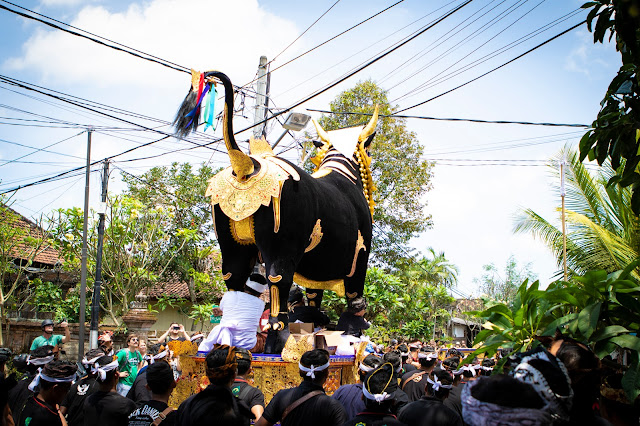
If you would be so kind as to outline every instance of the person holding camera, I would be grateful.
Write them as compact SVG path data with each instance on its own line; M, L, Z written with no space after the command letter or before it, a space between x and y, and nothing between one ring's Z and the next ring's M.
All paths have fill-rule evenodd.
M70 333L67 322L63 320L59 325L64 329L65 336L53 334L54 328L54 321L47 319L42 322L41 327L43 334L35 338L29 350L34 350L42 346L50 345L57 348L59 344L67 343L70 339Z
M169 329L162 335L158 338L157 343L168 343L175 340L182 341L190 340L189 336L185 330L184 325L180 324L174 322L171 324Z

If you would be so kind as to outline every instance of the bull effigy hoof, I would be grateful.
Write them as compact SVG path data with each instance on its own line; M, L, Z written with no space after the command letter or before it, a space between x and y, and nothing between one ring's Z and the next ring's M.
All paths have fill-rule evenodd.
M285 346L287 340L290 334L289 329L283 330L269 330L266 340L264 349L264 353L269 354L281 354Z

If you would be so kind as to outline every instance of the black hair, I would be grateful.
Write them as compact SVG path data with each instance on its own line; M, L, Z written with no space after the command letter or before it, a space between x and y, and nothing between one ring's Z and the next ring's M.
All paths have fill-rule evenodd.
M430 373L430 380L435 381L434 379L437 378L442 385L449 386L453 384L453 378L447 371L443 370L437 370ZM440 400L446 399L449 395L450 389L441 388L436 391L433 390L433 385L427 382L427 384L425 387L426 392Z
M65 378L71 376L75 374L77 370L77 366L74 364L67 361L59 360L54 360L44 366L42 373L47 376L53 378ZM40 380L39 385L42 390L47 390L53 387L56 383L44 380ZM68 382L69 386L71 385L71 381Z
M172 367L168 363L162 362L156 362L148 366L146 371L147 383L153 394L163 395L167 393L175 382L174 379Z
M7 362L13 355L11 349L7 348L0 348L0 364L3 364Z
M97 375L96 380L100 383L107 383L112 380L114 376L118 373L118 368L114 369L106 372L106 376L104 380L101 379L100 375ZM106 366L114 361L113 357L105 355L99 358L96 362L100 367Z
M437 362L437 358L427 359L429 358L419 358L418 360L422 368L429 368L433 367L436 363Z
M316 367L324 365L329 361L330 357L329 352L323 349L315 349L305 352L300 359L300 364L306 367L310 367L312 364ZM307 373L300 370L300 374L303 380L319 381L320 379L324 380L325 375L327 375L329 371L328 367L327 369L319 371L315 374L317 379L313 379L305 374Z
M382 360L384 362L388 362L392 364L395 373L395 371L396 371L401 367L402 363L400 355L395 351L391 351L384 354Z
M299 302L303 301L304 297L302 292L300 288L296 286L295 286L290 290L288 298L288 303L293 304L299 303Z
M382 364L372 371L367 374L363 383L363 387L372 394L381 394L384 392L391 394L397 390L398 386L398 382L395 375L395 371L393 365L387 362ZM373 408L377 410L389 408L394 402L393 398L383 401L379 403L374 400L371 400L365 397L365 405L369 408Z
M153 345L152 345L147 348L147 355L156 355L166 349L166 345L162 343L157 343Z
M236 348L228 345L214 345L213 349L208 353L205 359L207 370L207 376L212 384L219 385L227 385L235 376L237 372L237 367Z
M449 348L447 352L447 357L462 357L462 352L455 348Z
M579 413L593 406L597 399L600 391L601 369L600 359L585 345L575 340L565 336L561 337L562 342L555 355L567 368L574 394L573 400L572 413Z
M21 354L16 356L15 356L12 361L13 366L18 372L22 373L26 373L28 370L27 359L28 355L26 354Z
M349 301L347 309L347 311L353 313L357 313L367 308L367 303L363 297L359 297Z
M379 357L373 354L369 354L362 360L362 364L368 367L376 368L380 366L382 363L382 359ZM359 369L358 372L360 376L360 380L364 382L364 377L368 374L365 372Z
M51 345L45 345L37 348L31 351L30 352L31 357L38 358L42 358L53 355L53 351L54 347Z
M492 403L504 407L540 409L544 407L545 403L532 386L505 374L498 374L488 377L483 377L477 380L471 389L471 395L478 400L483 402Z
M445 369L450 370L457 370L459 366L460 362L460 358L455 356L453 356L447 358L443 360L442 364Z
M249 278L252 281L256 282L260 284L266 285L267 284L267 280L266 279L262 274L256 273L252 273Z
M85 353L85 357L88 359L91 359L106 355L104 351L102 349L98 348L93 348L95 349L91 349Z
M492 369L495 365L495 361L491 358L484 358L481 364L484 368L479 371L479 375L484 376L488 376L492 375L493 371L493 369ZM491 369L484 369L486 368L491 368Z
M409 349L407 345L403 343L403 344L398 345L397 348L401 353L401 356L404 362L408 357ZM407 355L402 355L402 353L407 353Z
M251 352L247 350L242 348L237 348L236 351L237 362L238 366L237 369L238 375L244 375L250 370L252 361L252 357Z

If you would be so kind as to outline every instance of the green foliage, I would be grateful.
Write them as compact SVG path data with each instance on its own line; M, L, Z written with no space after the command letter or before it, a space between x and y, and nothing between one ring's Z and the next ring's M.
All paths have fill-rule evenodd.
M622 65L609 86L596 119L580 141L580 155L581 161L587 157L591 160L597 160L601 166L608 158L615 169L622 167L611 179L610 183L619 183L624 187L632 187L631 207L636 214L640 213L640 193L638 189L640 182L640 173L637 168L640 161L638 122L640 122L640 89L638 69L640 65L640 34L637 30L640 26L640 2L636 0L599 0L586 3L581 7L591 9L587 18L588 29L593 33L594 43L603 42L607 34L610 41L615 35L616 50L621 53Z
M615 350L629 350L631 362L623 380L623 387L631 401L640 395L640 377L637 373L639 369L640 338L630 333L636 332L640 326L640 284L631 274L640 264L640 258L628 264L626 268L609 274L604 270L590 271L581 276L576 276L568 282L560 281L554 283L545 291L538 290L537 282L527 288L527 280L520 286L512 302L497 304L484 311L475 313L484 323L485 329L478 334L474 343L482 345L467 359L484 352L493 355L499 347L512 348L517 351L525 351L539 344L535 336L552 336L557 328L564 334L589 345L601 359Z
M506 263L503 276L502 277L497 267L493 263L483 266L484 272L480 278L474 278L474 283L480 286L481 291L491 300L506 302L513 299L516 294L521 283L525 280L534 280L538 277L531 270L531 263L528 263L521 267L518 265L514 256L510 256Z
M450 315L448 310L454 302L453 298L448 295L446 288L417 282L410 283L406 277L400 277L385 273L382 269L374 267L368 269L365 283L364 296L368 304L365 318L374 325L366 332L373 340L386 341L392 337L405 338L432 338L434 321L438 321L439 326L447 322ZM346 307L345 299L339 297L332 292L325 292L323 302L328 314L333 321L337 320Z
M212 310L215 305L214 303L205 303L203 304L199 304L193 305L189 314L189 318L193 319L195 324L200 323L200 331L202 331L205 322L210 318Z
M172 214L161 207L151 207L134 198L126 196L116 196L111 199L107 210L102 259L102 271L103 283L101 295L101 307L116 324L120 324L122 315L129 309L129 304L141 290L148 288L156 283L159 277L166 271L171 259L171 255L165 256L169 243L169 236L166 231ZM50 220L54 226L50 235L54 245L59 249L65 260L64 268L68 270L80 270L83 223L84 219L82 210L78 208L59 209ZM92 212L88 238L88 287L92 286L95 275L98 236L96 227L95 212ZM160 258L164 259L164 265L157 262Z
M154 261L157 268L168 263L168 269L188 284L191 302L196 304L196 299L203 297L210 301L219 296L224 284L219 271L214 265L221 263L219 253L214 248L216 244L209 200L204 196L208 180L217 172L203 163L198 170L194 171L190 163L175 163L168 167L155 167L138 177L127 174L121 175L128 186L125 193L149 205L170 213L165 231L168 237L166 248Z
M377 127L377 133L370 149L372 160L372 172L377 191L373 193L376 206L374 214L374 237L372 243L372 262L378 266L393 267L411 250L408 245L410 239L431 226L431 216L425 213L426 202L425 195L431 188L431 172L433 164L422 159L423 149L415 133L408 130L404 119L380 117ZM384 115L392 114L398 108L389 104L387 93L371 80L367 80L340 94L330 104L331 112L342 112L372 114L376 103L380 106L379 114ZM319 121L326 131L347 127L367 124L370 117L357 115L333 114L322 117Z
M566 180L566 195L567 263L570 274L583 274L591 270L604 270L610 273L622 269L638 256L638 242L640 238L640 221L631 208L632 190L615 183L609 184L611 177L615 176L616 172L607 160L595 175L589 172L575 151L565 149L549 162L549 167L555 178L555 191L560 194L560 181L559 162L566 158L567 163L564 167ZM552 250L561 268L563 257L563 239L562 230L530 209L519 212L515 228L515 232L527 232L540 239ZM635 278L640 278L638 269L632 272ZM557 276L561 276L563 270L559 270Z
M79 322L79 309L80 303L79 288L73 288L68 291L65 297L63 297L62 289L57 285L50 282L43 282L38 278L30 282L29 286L32 297L31 303L40 311L45 312L54 312L56 321L60 321L65 320L69 322ZM86 305L85 317L90 318L91 313L90 304ZM88 293L87 300L91 300L91 292Z

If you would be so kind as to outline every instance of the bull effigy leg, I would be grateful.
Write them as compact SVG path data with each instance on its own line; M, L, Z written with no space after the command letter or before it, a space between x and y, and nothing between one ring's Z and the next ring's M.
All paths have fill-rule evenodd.
M306 294L308 305L308 306L315 307L319 309L320 309L324 291L322 290L311 289L307 288L306 290Z
M233 234L233 227L230 219L216 206L214 209L214 214L216 229L216 233L220 247L222 259L221 273L228 290L242 291L247 280L252 271L259 253L255 244L242 244L238 242L238 236Z
M272 354L280 354L290 333L288 327L289 322L287 306L289 291L293 282L293 271L285 272L285 268L279 267L275 264L270 264L266 262L267 279L269 283L271 308L270 309L269 326L264 352Z

